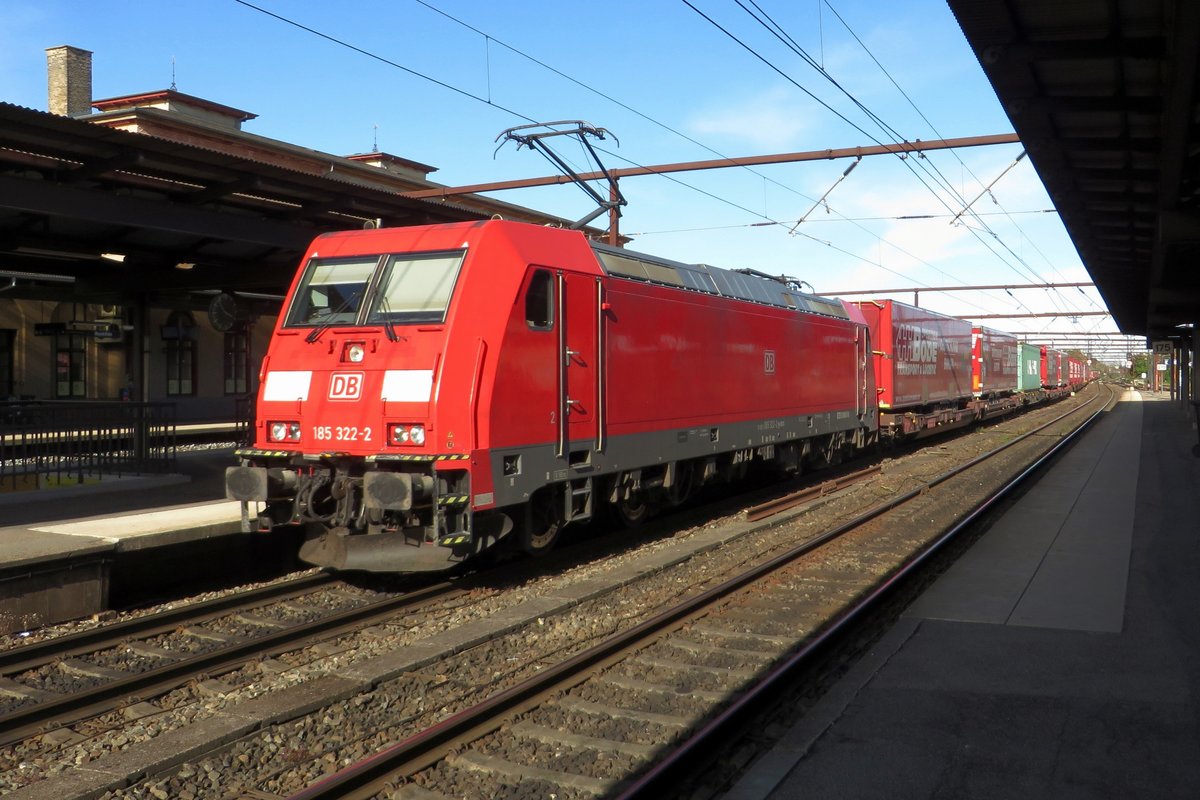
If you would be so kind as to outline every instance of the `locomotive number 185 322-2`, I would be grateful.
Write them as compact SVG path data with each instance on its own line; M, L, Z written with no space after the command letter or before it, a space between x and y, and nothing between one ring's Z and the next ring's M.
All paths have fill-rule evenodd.
M356 426L314 426L313 431L314 439L318 441L361 441L368 442L372 440L372 429L368 427L360 428Z

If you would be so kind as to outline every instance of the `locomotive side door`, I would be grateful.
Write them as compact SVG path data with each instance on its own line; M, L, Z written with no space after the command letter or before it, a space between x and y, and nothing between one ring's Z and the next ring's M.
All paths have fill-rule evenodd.
M873 396L871 351L868 326L857 325L855 335L856 384L857 388L856 405L856 413L860 419L866 414L869 407L870 396Z
M557 275L556 312L558 319L558 456L569 460L572 466L581 467L590 464L591 451L603 449L602 340L602 286L598 277L559 271Z

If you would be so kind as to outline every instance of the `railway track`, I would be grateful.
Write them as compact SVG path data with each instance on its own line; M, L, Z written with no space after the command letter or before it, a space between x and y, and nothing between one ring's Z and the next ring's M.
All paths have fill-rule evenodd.
M877 474L881 471L880 465L874 465L801 490L784 495L747 509L746 518L750 521L759 521L793 508L815 497L826 495L839 490L851 484Z
M455 584L444 582L399 595L373 596L321 573L278 583L2 652L0 654L0 747L54 731L54 744L82 737L68 728L84 720L110 714L139 701L237 669L247 663L335 637L462 594Z
M1069 435L1073 438L1101 413L1094 401L889 500L831 530L715 586L563 662L545 667L538 675L292 795L289 800L392 797L426 800L465 796L494 796L511 790L560 798L619 796L623 798L661 797L704 763L713 748L728 741L730 729L763 704L765 698L930 557L1072 439L1060 438L1015 478L990 491L939 531L916 544L898 532L910 527L913 515L924 515L945 502L942 492L954 482L976 482L975 472L1010 450L1035 442L1071 417L1090 413Z

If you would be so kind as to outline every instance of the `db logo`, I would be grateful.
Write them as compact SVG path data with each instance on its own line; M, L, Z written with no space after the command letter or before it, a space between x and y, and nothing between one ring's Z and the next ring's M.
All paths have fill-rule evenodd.
M335 373L331 375L328 396L330 400L360 400L364 379L364 373L358 373Z

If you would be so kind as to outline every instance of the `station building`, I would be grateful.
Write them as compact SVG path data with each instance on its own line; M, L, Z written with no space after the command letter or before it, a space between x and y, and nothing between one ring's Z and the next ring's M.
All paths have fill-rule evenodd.
M320 232L385 225L433 223L502 217L540 224L567 225L563 219L476 195L456 196L452 202L406 199L405 192L438 187L428 177L435 167L383 152L338 156L243 130L256 114L170 89L99 99L92 98L92 52L63 45L47 49L49 113L0 104L0 198L0 251L0 400L138 401L173 403L179 422L233 419L255 393L258 368L283 295L307 243Z

